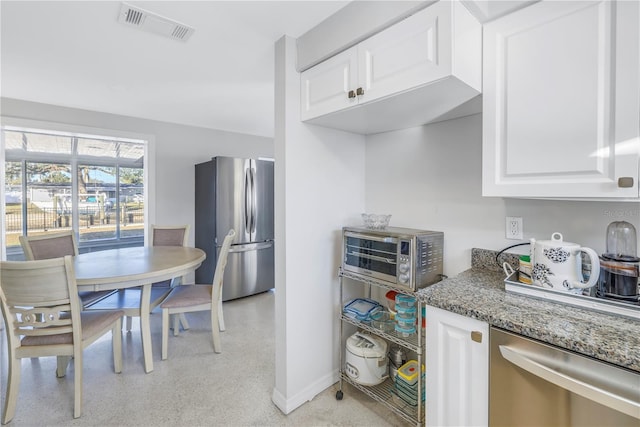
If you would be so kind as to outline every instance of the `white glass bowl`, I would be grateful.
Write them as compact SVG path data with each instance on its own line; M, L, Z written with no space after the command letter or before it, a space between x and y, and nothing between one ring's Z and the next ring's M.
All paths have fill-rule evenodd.
M363 213L362 216L363 221L366 228L383 230L388 226L390 219L392 215L382 214L371 214Z

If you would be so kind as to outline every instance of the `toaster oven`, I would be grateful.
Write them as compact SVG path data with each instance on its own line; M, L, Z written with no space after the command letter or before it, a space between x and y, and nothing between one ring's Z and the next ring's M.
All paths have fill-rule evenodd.
M383 230L376 230L358 227L344 227L342 232L343 238L343 249L342 270L364 277L373 278L397 288L412 291L422 288L441 280L443 269L443 232L394 227L389 227Z

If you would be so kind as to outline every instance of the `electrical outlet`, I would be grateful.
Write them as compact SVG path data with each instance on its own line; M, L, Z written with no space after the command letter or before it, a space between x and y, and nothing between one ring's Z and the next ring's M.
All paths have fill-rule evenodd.
M523 240L523 221L522 217L506 217L505 230L506 239Z

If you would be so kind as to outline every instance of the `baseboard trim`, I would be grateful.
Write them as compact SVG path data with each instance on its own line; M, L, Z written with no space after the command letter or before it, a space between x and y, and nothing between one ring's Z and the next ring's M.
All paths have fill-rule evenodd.
M288 398L275 388L273 389L272 399L273 403L286 415L290 413L305 403L312 400L316 396L339 381L339 371L335 371L319 379L294 395Z

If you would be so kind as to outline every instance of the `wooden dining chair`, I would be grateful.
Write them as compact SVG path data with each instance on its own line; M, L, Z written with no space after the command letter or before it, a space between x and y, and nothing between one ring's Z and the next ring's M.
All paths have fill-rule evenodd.
M162 360L167 360L168 344L169 315L182 314L192 312L210 310L214 352L221 353L220 332L225 330L224 319L222 308L222 290L224 273L231 244L236 233L232 228L226 236L219 253L212 284L194 285L183 285L175 287L160 306L162 310ZM178 334L174 326L174 335Z
M119 309L124 311L126 316L126 330L131 332L132 326L132 317L140 317L140 300L142 293L142 287L134 287L119 290L113 294L101 300L96 304L90 307L91 310L105 310ZM170 226L160 226L151 224L150 229L150 233L149 246L186 246L188 241L190 225ZM180 283L182 279L179 277L174 279L152 284L150 302L150 312L159 305L169 294L174 286ZM176 327L179 319L182 323L184 328L188 330L189 326L184 316L176 320Z
M47 260L0 262L0 302L5 325L9 356L8 365L8 375L2 424L8 423L15 415L21 372L21 359L37 357L56 356L58 360L56 373L58 377L64 377L71 357L74 361L74 418L80 417L82 409L82 392L83 350L110 330L112 334L112 340L114 371L119 374L122 370L122 344L121 327L122 311L89 312L81 310L71 255Z
M75 233L71 230L61 232L30 236L19 236L19 240L24 252L26 260L41 260L62 257L67 255L76 256L79 252ZM80 291L79 296L83 309L116 292L113 290L105 291Z

